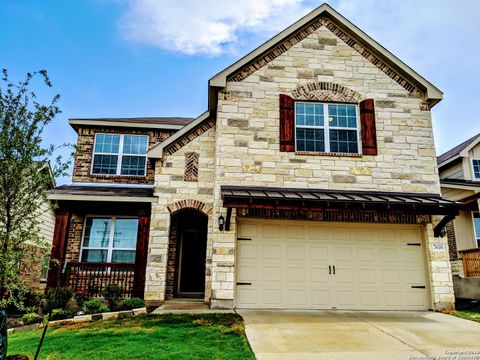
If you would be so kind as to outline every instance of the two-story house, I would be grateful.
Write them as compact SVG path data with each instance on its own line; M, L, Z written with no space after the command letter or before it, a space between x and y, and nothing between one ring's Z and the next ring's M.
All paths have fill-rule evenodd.
M52 258L59 260L59 267L53 262L48 285L53 286L61 279L78 291L96 292L106 281L123 284L126 294L142 295L150 306L175 298L199 298L214 308L256 308L417 310L450 308L455 306L447 239L440 236L447 222L457 214L461 203L441 199L430 109L442 99L442 92L325 3L209 80L207 111L194 120L164 119L70 120L80 137L72 185L59 187L50 196L59 202Z
M455 219L450 222L447 228L451 262L453 274L463 277L480 277L480 271L480 147L480 134L478 134L451 149L438 157L439 174L442 193L446 199L465 202L466 206Z

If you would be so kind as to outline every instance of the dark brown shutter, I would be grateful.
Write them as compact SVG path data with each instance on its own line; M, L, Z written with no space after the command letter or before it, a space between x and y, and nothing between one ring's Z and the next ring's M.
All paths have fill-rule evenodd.
M359 103L360 105L361 133L362 143L362 149L364 155L378 155L377 145L377 141L375 120L375 116L374 99L367 99Z
M280 152L295 152L295 138L294 133L295 133L294 110L294 100L290 97L288 95L280 94Z

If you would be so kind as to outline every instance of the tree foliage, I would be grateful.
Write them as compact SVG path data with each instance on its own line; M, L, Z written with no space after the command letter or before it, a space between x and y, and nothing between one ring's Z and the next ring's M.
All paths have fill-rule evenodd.
M48 104L41 103L31 88L33 79L40 78L47 87L53 87L45 70L27 74L23 81L12 82L4 68L0 86L0 308L5 307L12 302L21 308L22 296L27 289L20 276L20 268L27 272L32 265L41 263L40 252L31 250L49 246L39 235L39 206L46 201L46 193L54 178L65 173L69 165L59 156L53 159L57 149L53 145L45 146L42 142L42 135L46 127L60 111L58 107L59 95L54 95Z

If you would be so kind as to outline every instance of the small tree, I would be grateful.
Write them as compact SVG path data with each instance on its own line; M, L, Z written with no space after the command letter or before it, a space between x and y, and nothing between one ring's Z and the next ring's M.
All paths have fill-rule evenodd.
M41 263L40 252L29 251L27 247L49 247L39 235L38 208L46 200L46 192L51 181L51 176L58 176L64 174L68 168L69 162L63 162L61 157L56 157L51 172L48 164L57 149L53 145L47 146L42 145L42 136L44 129L60 111L57 105L60 95L54 95L49 104L41 104L30 88L33 78L40 77L48 88L52 86L45 70L27 74L25 80L15 83L9 80L7 72L4 68L0 86L0 308L4 308L12 303L21 309L23 296L27 289L20 276L20 263L23 269L29 269L33 263Z

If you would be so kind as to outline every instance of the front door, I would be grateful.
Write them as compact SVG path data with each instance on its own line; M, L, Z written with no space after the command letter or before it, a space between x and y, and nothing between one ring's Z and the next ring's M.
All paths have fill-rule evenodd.
M205 268L207 235L206 231L185 229L180 234L178 248L177 287L176 296L181 297L203 298L205 290Z

